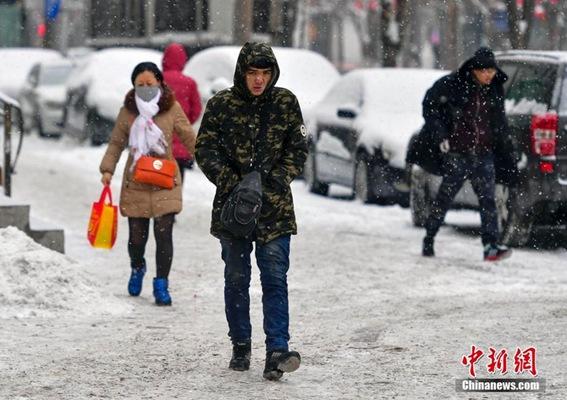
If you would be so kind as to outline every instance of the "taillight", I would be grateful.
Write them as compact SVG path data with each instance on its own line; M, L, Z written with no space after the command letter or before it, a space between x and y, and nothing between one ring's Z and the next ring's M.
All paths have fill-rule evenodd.
M532 116L530 133L531 131L531 149L533 154L543 156L555 156L556 148L556 140L558 124L558 115L555 113L548 113L544 114L540 114Z
M540 161L539 166L539 170L544 174L546 174L553 173L554 169L554 164L553 162L545 161Z

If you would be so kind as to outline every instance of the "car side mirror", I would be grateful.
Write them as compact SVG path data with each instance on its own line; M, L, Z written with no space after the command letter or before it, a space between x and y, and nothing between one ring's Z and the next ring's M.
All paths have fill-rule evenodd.
M346 106L339 108L337 111L337 115L339 118L352 119L356 118L358 114L358 110L355 108L351 106Z

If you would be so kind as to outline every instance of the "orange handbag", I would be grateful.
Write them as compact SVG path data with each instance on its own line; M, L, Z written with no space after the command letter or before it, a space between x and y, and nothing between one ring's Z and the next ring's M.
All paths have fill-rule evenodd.
M176 173L176 163L175 161L147 156L141 156L136 163L134 174L134 182L149 184L168 189L172 189L174 186L174 180Z
M112 195L110 187L111 186L105 185L101 194L99 201L93 203L88 228L88 239L91 245L96 248L100 248L111 249L115 242L117 234L117 217L118 215L117 206L112 204ZM106 200L107 195L109 201L107 204Z

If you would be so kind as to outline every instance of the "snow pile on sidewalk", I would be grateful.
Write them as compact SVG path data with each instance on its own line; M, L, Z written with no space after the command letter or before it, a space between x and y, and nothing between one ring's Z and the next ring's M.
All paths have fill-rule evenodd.
M0 270L1 274L0 285L0 319L29 317L31 316L52 317L68 312L74 312L81 315L106 314L120 314L130 311L130 306L112 295L106 292L96 283L87 278L83 271L79 271L78 264L66 256L46 248L36 243L21 231L13 227L0 229Z

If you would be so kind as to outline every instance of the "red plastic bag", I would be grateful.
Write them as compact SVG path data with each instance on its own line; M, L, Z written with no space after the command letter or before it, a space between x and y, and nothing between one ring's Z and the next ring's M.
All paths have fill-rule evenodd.
M88 240L93 247L98 248L111 249L115 242L117 234L117 221L118 213L117 206L112 204L112 195L110 187L111 186L105 185L102 191L99 201L92 204L90 219L88 227ZM106 198L110 201L106 204Z

